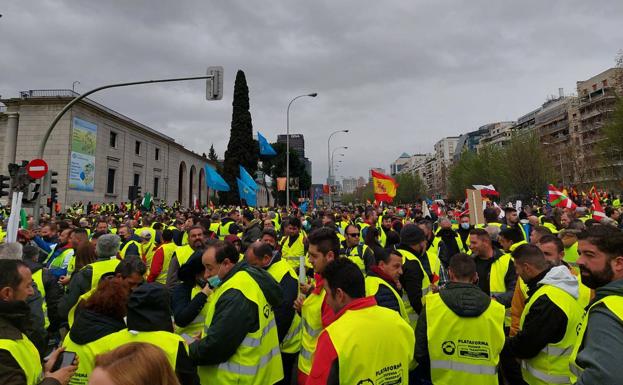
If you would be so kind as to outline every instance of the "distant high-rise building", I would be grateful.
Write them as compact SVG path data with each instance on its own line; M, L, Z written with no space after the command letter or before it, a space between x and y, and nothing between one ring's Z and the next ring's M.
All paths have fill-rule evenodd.
M355 178L344 178L342 182L343 190L344 193L352 193L356 190L357 186L357 179Z
M294 150L297 154L299 159L305 166L306 170L311 177L312 173L312 163L309 159L305 157L305 142L303 134L290 134L289 146L291 151ZM287 140L287 135L283 134L279 134L277 138L277 143L281 143L286 144Z

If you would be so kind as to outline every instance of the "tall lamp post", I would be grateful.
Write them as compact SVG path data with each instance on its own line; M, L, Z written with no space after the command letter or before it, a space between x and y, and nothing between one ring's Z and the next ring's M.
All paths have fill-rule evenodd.
M289 103L287 109L287 114L286 118L287 120L286 143L286 208L289 204L290 200L290 195L289 166L290 162L289 157L290 152L289 147L290 140L289 135L289 116L290 108L293 102L298 99L302 97L315 97L318 95L315 91L314 93L300 95L292 99Z
M331 133L328 138L327 144L327 148L328 152L327 151L328 159L328 178L327 183L331 185L331 179L332 173L331 164L330 145L330 141L333 136L338 133L347 133L350 131L347 129L345 130L338 130Z
M331 177L334 175L333 167L333 163L335 152L338 150L345 150L349 148L346 146L341 146L343 147L339 147L335 148L329 157L329 176L328 181L329 189L330 190L331 190L331 186L335 184L335 180ZM329 205L331 207L333 202L332 201L332 194L329 190ZM341 153L337 155L344 156L344 155L345 154Z

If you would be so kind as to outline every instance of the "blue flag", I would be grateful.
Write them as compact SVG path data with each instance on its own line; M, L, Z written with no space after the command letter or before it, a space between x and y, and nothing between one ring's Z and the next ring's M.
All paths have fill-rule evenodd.
M217 171L208 165L205 165L206 181L207 188L211 188L217 191L230 191L230 187L227 183Z
M239 168L240 175L240 179L249 187L255 191L256 191L258 187L252 176L248 173L244 167L240 165Z
M299 207L299 208L303 214L307 213L309 204L309 201L304 201Z
M243 182L240 178L237 178L238 187L240 199L244 199L246 202L248 206L256 206L256 194L255 190L254 190Z
M269 143L265 137L263 136L258 132L258 140L260 148L260 155L265 156L273 156L277 155L276 151L273 148Z

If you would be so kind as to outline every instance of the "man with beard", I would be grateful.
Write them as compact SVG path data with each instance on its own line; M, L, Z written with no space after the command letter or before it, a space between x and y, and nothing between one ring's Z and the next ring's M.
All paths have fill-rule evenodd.
M178 273L180 266L187 262L193 253L204 249L205 243L204 229L200 226L194 226L188 230L188 244L186 245L177 247L171 259L167 274L166 284L167 288L172 289L179 281L177 272Z
M623 373L620 356L623 349L623 233L614 227L599 225L593 225L579 235L579 256L577 263L581 273L582 281L585 285L596 290L595 297L590 304L578 328L578 337L570 359L571 372L578 378L576 384L611 384L620 383Z

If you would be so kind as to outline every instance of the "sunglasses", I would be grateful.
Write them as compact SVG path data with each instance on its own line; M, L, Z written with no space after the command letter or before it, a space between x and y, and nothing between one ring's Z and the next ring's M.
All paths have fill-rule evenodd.
M359 233L347 233L347 236L354 237L359 237Z

